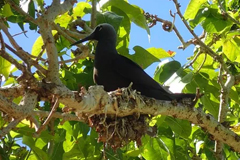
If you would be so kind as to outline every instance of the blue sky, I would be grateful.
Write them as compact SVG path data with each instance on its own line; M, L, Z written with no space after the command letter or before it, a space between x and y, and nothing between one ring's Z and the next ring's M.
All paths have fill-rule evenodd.
M130 37L130 45L129 47L130 53L134 53L132 48L136 45L142 46L144 48L154 47L158 48L162 48L167 51L169 50L177 52L176 56L173 58L178 61L180 61L183 65L187 61L187 57L191 56L193 52L193 45L183 51L176 48L182 43L178 40L174 32L167 32L163 30L161 24L159 23L155 26L150 29L151 35L149 43L147 32L143 29L138 27L132 23ZM167 20L172 21L172 17L170 16L169 11L170 9L174 13L176 12L175 7L173 2L168 0L150 0L146 1L140 0L129 0L129 4L134 4L142 8L145 12L149 12L151 14L155 14L159 17ZM27 38L22 34L18 36L14 37L20 46L25 50L31 53L32 46L39 35L37 32L29 30L27 25L25 28L28 32L26 34ZM186 42L188 40L192 37L183 24L178 16L176 16L175 24ZM151 76L153 76L155 70L158 63L155 63L149 67L145 71ZM15 26L11 26L10 33L13 35L22 32L17 25L13 25ZM178 0L181 5L181 10L183 14L186 8L189 1L183 0ZM197 28L196 32L198 35L201 34L201 28ZM48 5L48 1L47 2Z

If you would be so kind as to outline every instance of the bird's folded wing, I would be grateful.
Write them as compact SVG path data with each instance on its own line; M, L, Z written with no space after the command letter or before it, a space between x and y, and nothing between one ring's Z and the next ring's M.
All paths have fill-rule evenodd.
M142 85L146 87L157 89L165 90L161 85L154 80L138 65L136 63L125 57L120 55L117 55L113 62L113 69L120 75L132 82L136 84ZM165 92L170 92L168 91L167 91Z

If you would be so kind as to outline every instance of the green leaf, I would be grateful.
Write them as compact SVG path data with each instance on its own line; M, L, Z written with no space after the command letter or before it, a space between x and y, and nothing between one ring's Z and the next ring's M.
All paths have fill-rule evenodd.
M51 160L62 160L64 152L63 147L63 142L59 142L61 143L55 143L54 148L53 154L51 156Z
M230 99L235 101L236 103L240 104L239 95L237 90L234 85L233 88L232 86L229 94L229 97Z
M41 36L39 36L34 43L32 47L31 55L32 54L34 56L38 56L41 51L42 51L43 47L44 44Z
M205 7L205 8L200 9L197 14L195 18L190 20L189 21L190 27L193 29L204 20L206 19L206 18L210 13L209 8Z
M154 74L154 80L155 80L160 83L162 84L174 74L172 73L175 73L180 67L181 69L181 64L177 61L171 61L166 63L165 63L161 65L161 62L159 65L156 69L155 73Z
M199 69L200 65L201 67L202 68L210 69L214 69L213 67L213 63L215 62L212 57L207 54L203 53L199 55L196 60L193 64L193 68L195 69ZM204 65L203 63L204 61Z
M63 14L56 17L56 19L54 21L55 23L60 25L62 27L67 28L67 27L72 19L72 18L67 12Z
M125 1L121 0L110 0L101 7L103 8L107 8L108 6L112 6L116 7L120 9L127 14L131 21L133 21L135 24L144 29L147 31L148 35L150 35L150 31L146 22L146 21L143 10L139 7L134 5L132 5Z
M35 18L35 6L33 1L30 1L28 8L28 12L31 17Z
M116 47L117 51L121 54L125 56L127 56L129 53L129 48L128 50L129 43L129 39L130 35L128 34L130 34L131 22L129 18L126 14L126 13L119 9L120 8L115 7L111 7L111 11L123 17L122 21L118 30L117 46Z
M232 21L228 20L229 19L224 19L224 17L220 14L216 5L213 5L209 8L210 12L207 18L202 22L202 26L205 31L211 33L216 33L230 30L230 28L232 25Z
M36 0L38 6L39 8L40 6L41 10L44 4L44 1L42 0Z
M30 1L28 8L28 12L31 17L35 18L35 6L33 1ZM37 25L31 22L29 22L29 28L32 30L36 30L37 29Z
M164 85L169 86L170 86L170 90L174 91L175 92L180 93L185 86L192 81L193 75L195 75L191 72L188 72L182 68L179 69L173 74L172 75L164 84Z
M1 74L6 78L4 79L8 79L8 75L9 77L11 67L11 63L7 61L7 60L0 56L0 74Z
M204 108L206 108L215 118L218 117L219 103L217 103L211 100L211 96L213 95L210 94L205 94L205 95L201 97L201 101L203 104Z
M14 15L13 12L12 12L9 4L5 4L2 9L3 16L8 17Z
M237 58L239 55L240 51L239 44L236 43L235 38L233 39L229 39L225 41L224 40L223 47L223 51L224 53L230 61L234 62ZM239 62L240 62L240 61L236 60Z
M171 117L166 117L165 120L167 123L171 128L174 132L182 137L187 138L190 136L191 132L191 123L189 121L185 120L175 119Z
M116 14L112 12L105 12L103 13L97 12L96 19L97 17L97 24L106 23L108 23L112 25L117 32L118 30L120 25L123 18L123 17Z
M144 148L142 155L145 159L153 160L162 159L167 159L168 155L169 155L167 147L163 141L161 139L157 138L150 139L149 136L146 136L142 138L142 141Z
M148 67L150 65L155 62L159 62L160 60L158 59L169 57L171 56L164 50L160 48L154 48L154 47L146 49L146 50L140 46L136 46L132 49L136 52L134 54L126 56L135 62L139 65L144 69Z
M188 160L190 159L189 154L189 141L187 141L184 139L180 138L176 138L175 141L176 145L174 149L176 150L174 150L175 152L175 156L176 160L180 160L178 159L184 160Z
M23 24L24 20L23 22L24 18L24 17L20 15L12 15L8 17L7 20L13 23L17 23L22 22Z
M31 148L35 146L35 143L33 138L28 136L23 136L22 141L23 144L25 144Z
M200 8L202 4L206 3L208 1L206 0L191 0L187 7L186 11L185 9L184 18L187 19L194 19Z
M75 18L73 19L77 19L77 17L82 17L86 14L91 12L88 11L92 8L90 4L86 2L80 2L78 3L77 3L76 7L73 8L73 15L71 15Z

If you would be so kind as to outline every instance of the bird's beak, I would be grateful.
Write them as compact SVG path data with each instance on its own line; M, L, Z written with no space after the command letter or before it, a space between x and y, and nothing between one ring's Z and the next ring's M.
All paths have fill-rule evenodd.
M71 46L84 42L89 40L93 40L94 38L94 32L92 33L86 37L70 45Z

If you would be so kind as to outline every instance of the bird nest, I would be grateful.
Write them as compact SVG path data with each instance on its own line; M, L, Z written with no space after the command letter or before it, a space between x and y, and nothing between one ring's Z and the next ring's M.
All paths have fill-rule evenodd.
M116 149L124 146L130 142L131 141L136 141L137 145L141 147L141 138L143 135L148 134L151 136L155 136L157 131L156 127L153 127L149 126L149 121L150 117L147 115L133 115L124 117L108 116L104 114L100 114L102 115L95 115L89 118L89 125L96 130L99 134L98 141L102 142L106 145L104 146L109 146L115 150Z
M151 120L152 116L149 114L142 114L141 110L147 103L151 104L156 100L152 99L146 101L138 92L131 89L131 87L119 89L108 93L104 90L102 86L89 87L88 91L82 90L80 94L80 107L75 107L75 112L78 117L88 123L90 127L94 128L99 134L98 141L103 142L105 146L109 146L114 149L122 147L129 143L131 141L135 141L140 147L141 143L141 137L146 134L152 136L156 136L157 128L149 125L149 121Z

